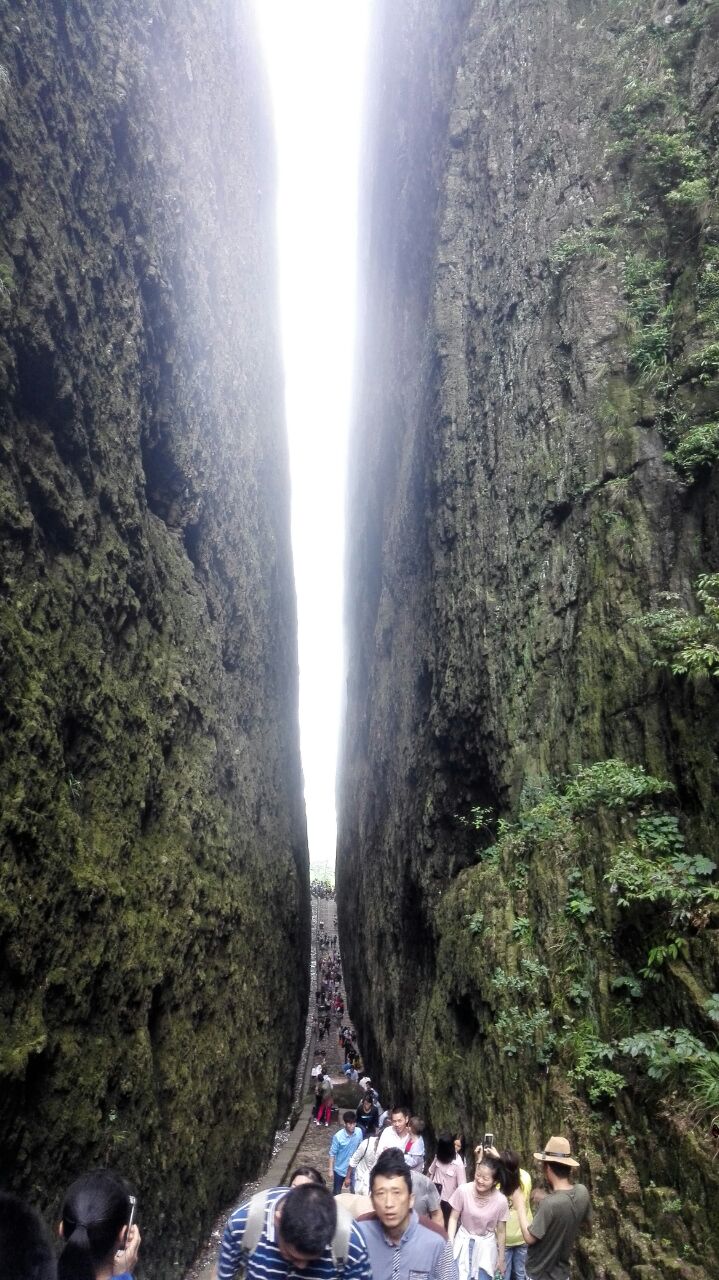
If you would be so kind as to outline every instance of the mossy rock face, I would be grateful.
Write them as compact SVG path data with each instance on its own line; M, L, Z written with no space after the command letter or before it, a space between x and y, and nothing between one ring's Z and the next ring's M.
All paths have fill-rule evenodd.
M707 1001L719 986L717 906L707 899L687 912L642 901L621 908L606 876L623 841L639 839L634 800L572 815L568 832L524 829L545 791L564 797L564 774L617 759L669 784L665 798L647 800L655 836L677 822L687 856L714 859L719 796L716 680L678 678L652 665L656 656L636 618L658 607L667 591L693 612L695 581L718 567L717 470L712 450L719 398L715 288L719 5L712 3L554 2L537 7L514 0L416 4L381 5L374 56L363 248L367 262L350 490L347 708L339 788L338 907L349 999L369 1069L386 1093L410 1100L436 1131L461 1125L473 1140L487 1128L526 1154L564 1128L576 1143L598 1212L596 1238L578 1251L585 1276L709 1274L719 1266L717 1163L709 1125L675 1080L649 1077L646 1058L622 1056L615 1045L642 1032L684 1031L710 1050L714 1028ZM686 1219L663 1210L645 1192L651 1182L674 1190Z
M89 1166L109 1163L137 1183L147 1263L158 1279L177 1274L216 1212L258 1168L286 1111L306 1003L309 926L307 855L297 728L296 625L289 538L289 499L274 279L272 140L249 6L212 0L200 9L182 1L53 7L27 0L0 15L0 455L1 886L0 891L0 1166L2 1182L54 1214L69 1179Z

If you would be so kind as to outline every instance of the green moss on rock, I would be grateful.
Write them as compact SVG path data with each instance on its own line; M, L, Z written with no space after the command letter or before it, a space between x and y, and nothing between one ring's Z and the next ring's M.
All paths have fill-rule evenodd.
M347 711L340 784L338 898L351 1008L373 1073L427 1116L434 1131L459 1124L474 1138L487 1127L525 1153L563 1129L586 1156L583 1172L598 1203L596 1238L579 1251L580 1275L697 1277L717 1264L718 1187L713 1139L680 1084L649 1079L645 1055L625 1064L619 1043L666 1026L710 1045L707 997L717 983L717 906L702 900L693 924L680 928L669 909L619 908L605 878L626 835L618 811L570 817L555 802L567 773L612 759L674 788L675 802L644 797L648 815L679 824L686 856L713 860L718 789L716 682L656 669L651 639L636 623L670 592L693 613L693 583L719 566L716 465L711 457L691 471L675 464L681 441L716 418L715 250L718 5L559 0L542 7L474 0L451 6L402 0L380 10L362 250L370 264L364 296L350 493ZM651 1181L681 1200L693 1222L687 1232L645 1194ZM508 825L498 839L456 819L489 809ZM546 826L525 843L515 825L547 802Z
M309 922L305 832L298 744L295 624L273 262L271 134L248 5L209 4L202 8L156 0L149 4L57 7L28 3L1 18L0 195L0 364L5 387L0 414L0 680L2 684L0 942L0 1177L55 1216L63 1187L81 1169L107 1161L135 1181L141 1198L144 1251L153 1276L176 1276L218 1210L259 1167L289 1106L290 1065L299 1048L306 996Z

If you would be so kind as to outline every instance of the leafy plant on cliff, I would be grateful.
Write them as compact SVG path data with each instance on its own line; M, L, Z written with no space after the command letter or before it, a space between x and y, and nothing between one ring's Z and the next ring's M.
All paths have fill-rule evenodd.
M568 914L582 921L587 920L596 910L595 906L587 894L583 890L579 889L572 892L567 901L565 909Z
M698 208L707 202L711 197L711 190L709 182L706 177L685 179L667 195L667 201L674 206L687 210L694 208Z
M715 1116L719 1111L719 1053L713 1052L706 1056L701 1056L690 1065L688 1083L693 1115L698 1119L708 1119Z
M643 1062L649 1079L661 1085L681 1082L682 1093L688 1102L690 1114L696 1119L707 1119L719 1110L719 1052L711 1048L686 1028L666 1027L643 1031L620 1040L616 1046L619 1053L628 1058Z
M715 140L697 111L686 69L687 55L711 21L709 6L672 16L672 23L628 26L619 41L616 59L625 72L619 103L608 119L612 135L604 159L617 170L617 185L624 191L621 199L601 216L598 224L581 229L583 238L599 237L605 219L611 224L613 256L622 263L628 355L628 384L639 389L627 421L646 426L652 423L660 432L668 448L666 458L692 483L719 458L719 380L719 280L716 214L719 190ZM647 61L646 36L652 39L652 57Z
M589 227L573 230L560 237L555 243L549 255L550 266L555 274L561 274L575 261L582 258L606 261L614 255L612 246L615 236L614 228L606 223L599 227Z
M719 993L713 992L707 1000L704 1007L707 1014L712 1021L719 1023Z
M467 927L469 932L474 936L480 936L484 930L484 914L480 911L476 911L467 918Z
M483 861L472 874L485 886L481 896L482 959L486 996L496 1009L491 1028L499 1050L504 1056L527 1065L532 1062L545 1067L556 1059L593 1106L601 1106L612 1100L623 1087L624 1077L614 1061L617 1043L600 1035L594 951L611 940L611 904L644 920L641 930L647 947L643 976L655 979L665 965L683 954L686 930L704 926L706 907L719 893L712 881L716 865L707 857L689 850L677 815L662 808L673 792L671 784L622 759L610 758L579 767L561 779L535 778L524 788L516 821L499 820L491 868ZM548 926L540 927L531 903L536 866L550 862L564 882L563 918L554 913ZM521 943L521 956L487 966L494 938L493 919L487 896L499 882L510 897L513 921L505 926L508 940ZM625 969L610 985L614 996L602 1019L617 1035L636 1024L636 1012L625 1000L642 996L642 983ZM619 836L608 841L604 876L609 898L590 892L583 867L588 839L594 842L597 822ZM581 1024L574 1023L577 1003L586 1011ZM561 963L565 981L557 984L556 964Z
M675 676L719 676L719 573L699 575L695 589L697 612L693 613L682 607L669 605L677 596L665 595L667 607L641 616L634 620L648 636L655 654L653 665L670 670Z
M698 1062L707 1062L715 1057L703 1042L685 1028L665 1027L659 1029L643 1031L623 1039L617 1045L618 1052L630 1058L643 1060L646 1064L647 1075L653 1080L664 1082L672 1077L684 1072Z
M671 784L650 775L640 766L630 764L620 759L612 758L581 767L565 782L564 799L574 817L579 817L595 812L602 807L612 810L623 809L668 793L672 790Z
M511 928L512 937L516 940L522 942L527 942L531 940L531 922L527 916L520 916L514 922Z
M714 245L707 245L704 249L699 268L697 282L698 321L704 326L708 326L719 329L719 247Z
M674 925L689 923L704 903L719 898L719 890L709 882L717 867L714 862L700 854L687 854L676 816L668 814L654 814L637 820L632 836L617 847L605 877L621 908L638 903L662 904L668 909L670 922Z
M590 1021L583 1020L571 1032L566 1039L574 1058L574 1064L570 1070L569 1075L572 1081L584 1087L591 1102L596 1103L606 1099L613 1099L625 1085L625 1079L622 1074L604 1065L616 1057L616 1048L600 1040Z
M475 806L471 809L468 817L460 816L457 820L464 826L469 826L478 831L490 831L493 814L491 807L483 806Z
M688 476L694 478L702 471L713 465L719 458L719 422L712 422L698 425L689 429L679 442L675 449L667 453L666 457Z
M530 1051L535 1062L544 1066L550 1061L556 1044L557 1037L551 1026L552 1019L548 1009L541 1008L529 1013L523 1009L514 1007L500 1011L496 1021L496 1031L502 1052L509 1057L514 1057L523 1052Z
M668 362L672 333L673 311L671 302L668 298L668 262L663 258L651 258L644 253L630 253L624 262L624 288L628 306L627 318L630 335L630 355L632 365L636 372L645 376Z
M12 296L14 284L14 274L12 266L6 261L0 259L0 314L8 315L11 309L12 303Z

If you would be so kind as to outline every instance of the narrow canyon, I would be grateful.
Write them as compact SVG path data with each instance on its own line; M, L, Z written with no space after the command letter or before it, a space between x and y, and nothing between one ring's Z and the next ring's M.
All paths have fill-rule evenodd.
M347 473L345 702L338 775L337 915L348 1011L383 1101L408 1104L427 1121L428 1154L442 1130L493 1134L527 1163L552 1132L570 1136L595 1208L594 1233L579 1242L575 1272L585 1280L698 1280L719 1275L719 682L719 0L373 0L368 58L358 254L359 295L354 404ZM275 144L269 90L251 0L15 0L0 10L0 1182L55 1220L60 1192L79 1171L109 1165L141 1187L144 1272L155 1280L181 1276L222 1209L266 1166L276 1130L287 1120L305 1038L310 980L310 876L299 740L297 633L277 272Z

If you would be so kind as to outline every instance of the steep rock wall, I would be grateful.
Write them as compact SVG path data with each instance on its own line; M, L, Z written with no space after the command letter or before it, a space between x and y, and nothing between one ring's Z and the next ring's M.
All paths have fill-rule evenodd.
M22 0L0 14L0 547L2 882L0 890L0 1116L2 1181L56 1213L58 1196L77 1171L105 1161L131 1177L139 1188L145 1256L155 1277L175 1275L217 1209L261 1163L287 1098L306 1003L309 912L306 838L298 739L295 605L289 539L289 496L274 278L272 137L249 4L225 0L44 4Z
M584 1174L599 1208L600 1232L580 1253L585 1275L702 1276L717 1268L717 1168L711 1124L718 1060L709 1058L704 1086L686 1067L713 1048L719 968L717 910L704 857L713 858L717 807L717 694L713 681L654 667L662 632L635 621L675 593L670 609L702 617L693 584L719 566L716 487L719 309L716 206L718 9L715 3L470 0L423 4L406 1L378 7L367 132L357 410L349 478L347 704L339 787L338 904L350 1002L373 1074L427 1115L434 1130L459 1124L474 1137L486 1127L527 1153L552 1132L567 1130L585 1155Z

